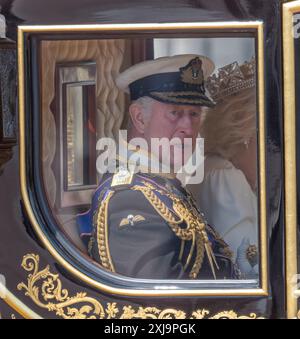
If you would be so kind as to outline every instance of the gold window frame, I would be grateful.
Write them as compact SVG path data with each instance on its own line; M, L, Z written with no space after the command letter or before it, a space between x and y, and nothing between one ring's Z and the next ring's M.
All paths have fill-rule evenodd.
M295 289L295 278L299 272L297 268L297 191L296 168L296 103L295 98L296 94L295 89L295 64L293 28L293 15L300 12L300 1L293 1L283 5L283 51L284 85L284 139L285 157L284 161L285 171L285 213L286 235L286 278L287 318L294 318L300 315L300 310L298 310L298 299L300 296L300 289Z
M141 24L66 25L44 26L18 26L18 56L19 90L20 156L20 177L21 193L25 209L33 228L45 247L55 259L69 272L80 280L93 287L103 292L123 296L138 296L142 297L155 296L247 296L267 296L269 292L268 289L268 254L266 208L266 176L265 123L265 91L264 68L264 26L262 21L256 21L240 22L235 21L229 22L187 23ZM259 129L258 142L259 164L259 181L260 193L259 197L260 213L260 273L260 288L239 288L223 289L219 288L211 289L172 289L135 289L117 288L106 285L91 278L74 267L59 254L44 233L39 225L31 205L27 187L26 172L26 149L25 138L26 134L25 125L25 75L24 52L25 40L24 38L26 34L89 33L95 32L100 33L110 32L135 33L154 31L173 33L177 31L181 33L198 30L203 30L220 33L221 30L231 31L237 33L237 30L244 32L255 30L257 35L256 41L257 45L257 63L258 85L257 91L258 95L258 114L257 118Z

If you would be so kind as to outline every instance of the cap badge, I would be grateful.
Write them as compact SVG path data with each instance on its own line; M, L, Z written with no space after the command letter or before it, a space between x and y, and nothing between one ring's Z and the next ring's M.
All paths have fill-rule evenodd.
M202 63L201 58L197 57L193 59L185 66L180 68L181 79L184 83L196 85L202 85L204 81L204 76L202 68Z

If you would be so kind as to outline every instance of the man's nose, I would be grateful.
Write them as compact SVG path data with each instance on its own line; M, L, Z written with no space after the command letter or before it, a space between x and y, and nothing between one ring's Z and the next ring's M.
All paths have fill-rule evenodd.
M183 115L178 123L178 130L180 134L186 137L194 135L193 134L193 127L192 118L188 115Z

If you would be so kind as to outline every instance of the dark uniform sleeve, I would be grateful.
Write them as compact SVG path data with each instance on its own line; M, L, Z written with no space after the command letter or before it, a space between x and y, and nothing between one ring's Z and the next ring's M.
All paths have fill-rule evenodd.
M182 265L178 259L181 242L172 231L169 226L145 198L142 193L128 189L116 192L109 202L108 215L108 240L110 256L116 273L129 277L144 279L185 279ZM93 248L93 256L95 260L99 261L98 247L96 242Z

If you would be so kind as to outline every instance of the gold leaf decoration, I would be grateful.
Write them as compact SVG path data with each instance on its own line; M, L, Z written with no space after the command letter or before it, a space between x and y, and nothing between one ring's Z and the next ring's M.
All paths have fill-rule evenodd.
M202 309L204 310L198 310L192 313L192 315L191 319L203 319L208 315L209 315L210 312L208 310Z
M123 313L120 318L121 319L186 319L186 315L183 311L171 309L161 310L157 308L153 307L148 307L144 308L140 306L136 312L131 306L125 306L123 309Z
M108 303L107 306L106 311L108 320L109 319L117 318L116 317L116 316L119 312L119 310L116 305L116 303Z
M23 257L22 268L28 272L30 272L27 278L27 283L23 282L17 285L19 290L25 290L25 295L29 297L38 306L51 312L55 312L56 316L66 319L206 319L264 319L252 313L248 316L240 316L232 310L228 311L223 311L211 316L209 311L205 309L200 309L193 312L191 316L187 316L184 311L170 308L162 310L155 307L139 307L136 309L130 305L123 307L121 311L115 302L107 304L105 309L99 301L91 297L87 297L87 293L80 292L70 298L68 290L62 288L62 284L58 274L51 273L49 265L41 271L39 267L40 260L39 256L35 254L28 254Z
M212 319L265 319L262 317L256 317L258 316L254 313L252 313L248 316L238 316L236 312L232 311L223 311L209 318Z
M18 286L18 290L26 290L25 295L29 297L40 307L46 309L50 312L55 312L57 316L67 319L88 319L105 318L105 313L103 307L96 299L88 297L86 293L78 293L74 296L70 298L68 290L62 288L62 283L57 274L51 273L49 265L43 270L39 271L39 256L34 254L29 254L24 256L22 263L22 266L26 271L31 272L28 276L27 280L27 284L21 282Z

